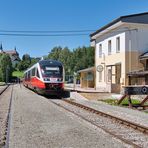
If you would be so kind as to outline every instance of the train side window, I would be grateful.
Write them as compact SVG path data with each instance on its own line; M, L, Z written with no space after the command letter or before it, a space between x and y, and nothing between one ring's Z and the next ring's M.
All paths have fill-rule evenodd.
M39 79L40 78L38 69L37 68L36 75Z
M32 76L35 76L35 68L33 68L32 71Z
M30 74L30 70L28 73L28 80L30 80L31 75Z
M27 73L25 73L25 80L27 80Z

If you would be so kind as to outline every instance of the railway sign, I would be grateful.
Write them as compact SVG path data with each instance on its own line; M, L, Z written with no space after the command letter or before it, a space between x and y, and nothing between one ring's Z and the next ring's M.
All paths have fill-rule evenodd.
M124 93L128 95L148 95L148 87L146 86L128 86L124 88Z

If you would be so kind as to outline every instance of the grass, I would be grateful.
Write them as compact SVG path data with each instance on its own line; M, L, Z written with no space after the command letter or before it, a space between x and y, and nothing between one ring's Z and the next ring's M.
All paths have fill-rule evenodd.
M117 105L118 101L117 99L108 99L104 100L100 100L111 105ZM121 103L121 105L126 106L128 106L128 99L126 97ZM132 104L135 105L139 104L141 102L139 100L133 99L132 100Z
M14 71L12 74L12 76L20 78L23 78L24 73L21 71Z
M0 86L5 85L5 82L0 82Z
M118 100L116 99L107 99L105 100L101 100L101 101L111 105L117 105ZM100 100L99 99L99 101L100 101Z

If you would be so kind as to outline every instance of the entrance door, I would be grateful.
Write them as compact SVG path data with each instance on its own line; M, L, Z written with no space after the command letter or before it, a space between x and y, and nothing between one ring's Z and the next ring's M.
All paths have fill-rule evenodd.
M115 78L115 83L112 83L111 86L111 92L114 93L120 93L121 85L120 81L121 77L121 64L117 64L119 65L115 65L115 76L114 74Z

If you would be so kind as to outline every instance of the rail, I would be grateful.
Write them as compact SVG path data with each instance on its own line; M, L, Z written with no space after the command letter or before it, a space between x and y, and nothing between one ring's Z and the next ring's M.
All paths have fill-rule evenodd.
M64 101L71 104L81 108L87 110L96 114L98 114L102 116L110 118L115 120L122 124L127 125L125 126L129 126L141 132L148 134L148 127L134 123L130 121L124 119L118 118L120 117L113 116L104 112L96 110L87 106L81 104L68 100L63 99L63 101Z

